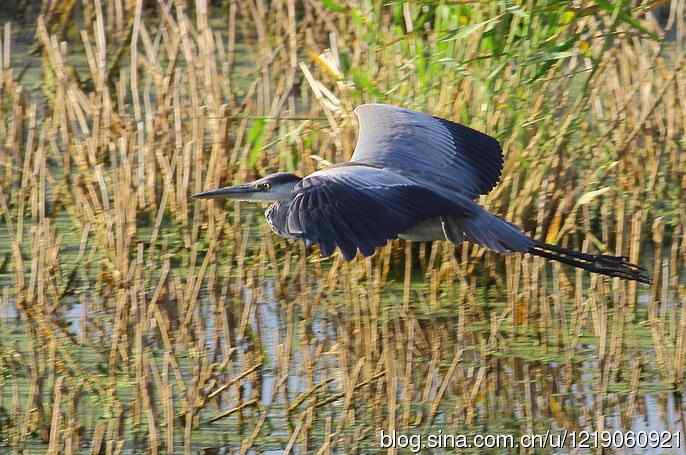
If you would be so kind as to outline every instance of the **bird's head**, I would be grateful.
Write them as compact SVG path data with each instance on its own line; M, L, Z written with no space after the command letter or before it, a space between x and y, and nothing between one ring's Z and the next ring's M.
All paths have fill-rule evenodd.
M271 202L289 200L292 196L292 191L295 186L302 178L293 174L284 172L274 173L253 182L235 186L225 187L194 194L193 197L202 199L219 198L224 198L242 201L269 201Z

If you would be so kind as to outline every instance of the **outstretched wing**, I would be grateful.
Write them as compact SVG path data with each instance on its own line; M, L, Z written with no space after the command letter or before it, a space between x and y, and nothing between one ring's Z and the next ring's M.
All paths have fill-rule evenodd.
M494 138L465 126L425 114L390 105L378 104L365 104L354 109L359 121L359 132L358 141L351 161L365 163L395 170L416 181L449 190L457 191L472 199L489 192L499 180L503 164L502 150Z
M292 236L298 237L319 244L322 255L329 256L338 246L346 260L354 258L358 249L365 256L372 255L377 247L385 245L388 240L396 238L399 234L426 219L444 214L472 214L474 203L466 198L462 201L449 200L399 175L387 170L355 165L331 168L313 173L302 180L294 190L294 198L288 203L278 207L279 214L274 214L273 220L280 220L281 230Z

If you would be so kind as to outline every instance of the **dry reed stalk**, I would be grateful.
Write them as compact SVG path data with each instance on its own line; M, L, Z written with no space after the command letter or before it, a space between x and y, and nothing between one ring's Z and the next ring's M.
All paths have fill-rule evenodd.
M390 338L387 321L383 321L381 325L384 348L383 352L384 364L386 375L385 379L386 385L386 391L387 395L385 403L387 413L386 424L387 431L392 434L395 432L396 428L397 414L396 416L397 408L398 376L396 372L395 361L395 353L394 344ZM394 446L387 453L392 454L397 453Z
M654 281L654 285L651 291L650 300L648 310L649 323L654 344L656 360L656 366L663 376L667 378L672 377L672 362L668 360L666 346L662 321L658 315L660 307L667 302L660 302L659 285L663 279L661 275L662 267L662 248L664 232L664 222L660 217L654 220L652 228L652 235L655 246L655 258L652 277Z
M404 431L409 427L411 415L411 406L415 389L413 381L414 354L415 340L415 328L417 324L417 320L411 319L406 320L407 332L407 343L408 347L405 351L405 358L404 373L402 381L402 385L403 389L402 393L404 398L402 405L402 414L400 420L400 429Z
M61 409L62 393L62 389L64 378L61 376L57 378L54 384L53 406L52 411L52 416L50 430L50 439L47 453L51 455L60 453L61 447L60 429L62 422Z
M251 433L248 437L242 439L241 444L240 453L246 453L253 445L260 434L265 423L268 417L268 414L275 402L274 400L270 405L262 407L258 405L261 409L260 414ZM288 377L284 374L279 380L274 383L271 393L274 397L278 394L280 390L284 388L287 382Z
M428 418L425 425L430 426L438 411L438 409L447 389L451 382L456 369L462 358L463 349L460 349L454 353L453 359L441 383L438 391L432 403Z
M686 367L686 306L682 306L680 320L675 345L674 370L673 383L679 385L683 383L684 379L684 371Z
M91 446L90 455L97 455L101 453L102 448L102 444L105 433L106 425L103 421L96 424L95 428L91 442Z
M146 355L144 360L145 366L144 365L145 372L138 385L142 396L143 406L148 427L148 449L153 454L157 454L160 445L159 438L159 430L156 423L156 419L153 401L150 396L150 390L152 389L148 371L152 371L152 360Z
M66 421L66 426L64 438L65 442L64 453L67 455L71 455L77 453L81 446L81 440L79 430L83 427L81 426L78 412L80 395L82 390L82 384L79 383L69 391L68 409L65 413Z
M169 381L168 368L170 364L170 352L165 352L163 359L163 367L161 377L162 386L161 394L161 398L164 404L165 439L165 447L167 453L174 453L174 436L175 422L174 389L173 384Z
M222 419L228 417L237 412L241 411L246 408L254 406L258 404L259 400L255 399L251 399L251 400L244 402L239 405L213 417L208 420L208 424Z

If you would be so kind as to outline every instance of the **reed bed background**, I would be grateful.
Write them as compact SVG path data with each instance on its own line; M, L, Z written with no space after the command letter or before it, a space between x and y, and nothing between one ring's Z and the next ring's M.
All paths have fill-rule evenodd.
M0 452L57 454L178 453L366 453L379 451L379 432L525 434L564 429L685 431L682 391L686 361L686 198L686 74L684 66L684 1L483 2L328 0L141 1L137 0L42 1L19 5L38 19L3 25L0 83ZM324 260L301 244L273 237L258 210L247 206L189 199L192 193L282 169L304 174L351 157L356 135L353 107L367 101L389 102L459 121L498 137L507 156L501 184L480 202L544 240L587 251L627 256L652 270L652 287L588 274L524 255L497 256L473 245L391 243L372 258L344 262L337 254ZM22 26L36 33L31 48L17 51L14 43Z

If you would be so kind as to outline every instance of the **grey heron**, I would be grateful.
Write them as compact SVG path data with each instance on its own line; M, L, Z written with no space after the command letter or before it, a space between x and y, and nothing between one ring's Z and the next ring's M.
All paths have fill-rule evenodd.
M273 202L265 212L266 218L273 231L281 236L319 245L321 255L330 256L338 246L345 260L352 260L358 251L368 257L391 239L399 238L411 241L447 240L457 245L466 239L499 253L523 252L557 261L592 272L647 283L651 281L643 268L630 263L626 257L587 254L533 240L514 225L487 211L474 201L480 195L487 194L499 181L503 165L503 155L499 143L488 135L448 120L390 105L365 103L354 110L359 124L358 141L350 161L319 170L303 178L290 173L279 172L250 183L193 194L194 198L227 198L236 200Z

